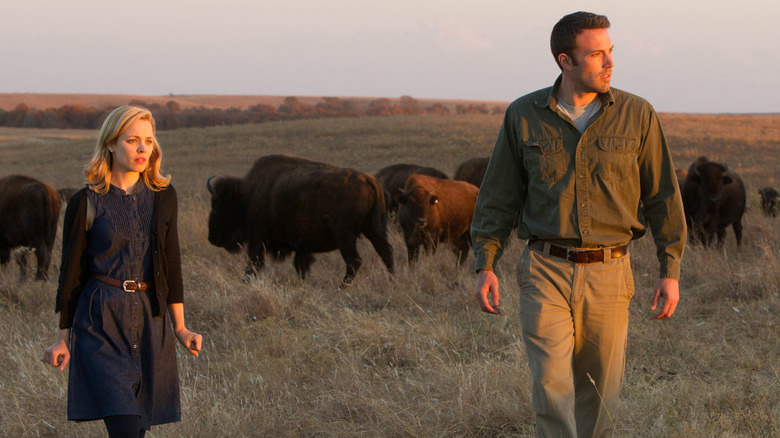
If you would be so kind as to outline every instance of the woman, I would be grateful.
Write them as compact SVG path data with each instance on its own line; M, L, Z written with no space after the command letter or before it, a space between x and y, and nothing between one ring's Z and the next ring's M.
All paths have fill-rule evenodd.
M63 228L63 251L55 311L60 312L59 330L56 342L44 351L41 360L63 371L70 361L68 393L68 419L78 421L103 419L110 437L128 436L141 437L154 425L181 420L178 374L173 336L196 357L201 348L203 336L186 329L183 311L183 293L177 225L177 195L168 178L161 175L161 151L155 136L155 124L151 113L144 108L124 106L112 111L102 125L92 160L84 169L88 185L73 196L67 206Z

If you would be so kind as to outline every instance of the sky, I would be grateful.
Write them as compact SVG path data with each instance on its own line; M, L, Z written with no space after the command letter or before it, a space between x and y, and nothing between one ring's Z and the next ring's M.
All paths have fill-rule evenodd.
M411 96L418 99L447 99L509 102L522 95L552 85L559 72L549 48L549 32L561 16L580 10L607 15L611 22L610 35L615 48L612 86L644 97L660 112L701 113L780 113L780 85L773 79L780 70L780 0L579 0L391 0L138 0L131 2L115 0L0 0L0 93L78 93L146 95L195 94L360 97L390 97Z

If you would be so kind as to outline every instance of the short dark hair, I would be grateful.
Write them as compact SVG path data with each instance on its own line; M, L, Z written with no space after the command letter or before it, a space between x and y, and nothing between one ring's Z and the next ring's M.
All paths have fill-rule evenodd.
M557 64L562 70L562 66L558 60L559 53L564 53L573 58L571 53L576 47L576 38L578 34L587 29L606 29L610 27L610 22L606 16L580 11L565 16L559 20L553 28L550 40L550 47Z

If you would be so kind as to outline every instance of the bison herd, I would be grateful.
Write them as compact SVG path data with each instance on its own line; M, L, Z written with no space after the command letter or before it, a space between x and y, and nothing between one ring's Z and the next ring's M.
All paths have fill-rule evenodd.
M205 183L211 195L211 209L208 220L208 242L231 252L245 251L248 257L247 273L253 275L264 266L266 255L280 261L292 255L296 272L304 279L314 261L314 254L338 250L347 267L342 284L350 284L363 263L357 249L357 239L361 235L368 239L390 273L394 272L393 249L388 240L388 222L395 222L400 227L407 249L408 264L413 265L422 250L434 253L440 243L450 243L461 266L466 261L471 244L470 227L480 185L490 157L473 158L461 163L452 179L439 169L406 163L391 164L372 175L357 170L289 155L272 155L259 158L243 179L234 176L212 177ZM68 188L57 191L48 184L27 176L11 175L0 179L0 262L6 265L14 248L25 247L34 249L38 264L36 279L46 279L62 203L69 198ZM741 178L724 164L699 157L686 170L677 172L691 242L709 246L717 235L717 246L722 246L727 227L733 227L738 247L742 242L742 220L746 207L746 191ZM776 217L778 213L778 192L769 186L759 189L762 211L767 216ZM17 259L24 270L24 256Z
M282 260L294 253L294 268L304 279L314 260L314 254L339 250L346 266L343 284L351 283L362 263L356 244L359 235L366 236L391 274L394 270L392 245L388 242L387 227L389 217L394 216L402 229L407 247L409 264L414 263L421 249L435 251L440 242L452 242L460 264L465 261L470 247L469 231L478 190L472 183L451 180L441 170L405 163L394 164L379 170L375 175L289 155L272 155L259 158L244 178L229 176L208 178L207 187L212 196L208 226L210 243L233 252L244 249L248 256L247 274L252 275L263 266L265 253L276 260Z

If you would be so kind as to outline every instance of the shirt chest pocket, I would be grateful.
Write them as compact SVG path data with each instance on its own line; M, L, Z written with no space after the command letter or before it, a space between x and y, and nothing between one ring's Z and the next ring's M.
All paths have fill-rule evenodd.
M599 137L597 141L598 159L596 170L597 174L602 180L610 182L618 182L623 181L635 174L637 167L638 140L634 138L618 137Z
M551 138L553 139L532 140L523 143L523 161L531 181L535 180L540 181L545 184L554 184L560 181L566 173L569 162L569 157L564 148L562 138Z

